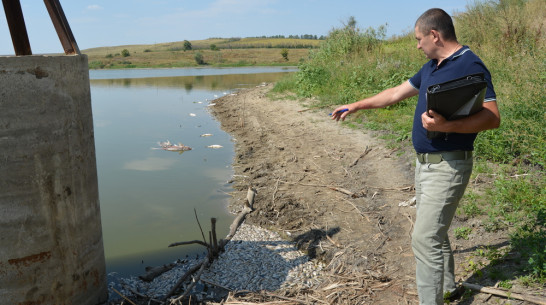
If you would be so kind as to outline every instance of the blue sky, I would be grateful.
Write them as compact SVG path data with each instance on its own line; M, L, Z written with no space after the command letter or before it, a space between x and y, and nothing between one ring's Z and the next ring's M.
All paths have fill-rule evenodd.
M354 16L359 28L377 27L387 23L387 36L411 32L416 18L428 8L439 7L451 14L464 11L468 1L464 0L334 0L140 0L60 0L64 11L80 49L96 47L136 44L148 44L187 40L198 40L213 37L241 37L302 34L327 35L331 29L340 27L350 16ZM38 0L20 0L33 54L52 53L62 53L63 50L43 2ZM0 55L10 55L14 53L3 7L0 5Z

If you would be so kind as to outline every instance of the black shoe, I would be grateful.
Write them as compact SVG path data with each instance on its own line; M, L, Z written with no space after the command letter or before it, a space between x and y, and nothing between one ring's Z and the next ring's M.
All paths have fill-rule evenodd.
M444 293L444 301L448 301L451 302L460 299L463 295L465 291L465 290L464 286L458 284L454 291Z

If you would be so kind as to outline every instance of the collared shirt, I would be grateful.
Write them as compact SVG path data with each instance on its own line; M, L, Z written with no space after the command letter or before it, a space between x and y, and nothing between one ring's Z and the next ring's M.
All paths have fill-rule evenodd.
M437 64L438 61L434 59L426 63L409 81L411 85L419 91L418 103L415 110L412 134L412 140L415 150L420 153L426 153L442 151L453 151L457 150L472 151L474 148L474 143L477 133L464 134L460 133L449 133L447 137L443 138L428 139L426 130L422 125L421 115L426 111L426 94L427 88L431 85L445 82L471 74L483 72L487 83L487 88L484 102L495 101L496 97L491 79L491 75L485 65L478 56L471 51L468 46L464 46L449 57L443 60L439 66Z

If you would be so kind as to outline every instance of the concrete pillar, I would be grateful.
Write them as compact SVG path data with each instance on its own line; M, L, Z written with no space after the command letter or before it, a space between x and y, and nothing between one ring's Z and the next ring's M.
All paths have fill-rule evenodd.
M0 57L0 304L101 304L107 301L104 251L100 215L87 55L73 56L42 56Z

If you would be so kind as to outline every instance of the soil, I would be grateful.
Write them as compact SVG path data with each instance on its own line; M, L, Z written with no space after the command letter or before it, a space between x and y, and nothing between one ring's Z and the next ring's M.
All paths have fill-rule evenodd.
M309 109L310 100L298 100L289 96L272 96L269 92L273 85L265 84L256 88L243 90L234 95L228 95L214 101L216 105L210 108L224 130L232 135L235 142L236 152L233 164L235 172L230 206L236 210L242 208L249 184L257 190L253 213L248 215L246 222L279 232L283 236L294 241L312 257L327 263L329 274L355 279L365 275L367 280L358 282L367 287L348 287L335 298L330 295L321 302L344 304L418 304L415 282L415 260L411 249L410 236L415 218L415 207L398 205L414 197L413 178L415 160L411 146L399 149L391 149L371 131L352 129L330 119L329 113L332 109ZM482 232L469 240L450 239L455 250L458 278L472 276L463 269L469 256L481 245L506 245L506 238L498 234L488 235ZM471 294L458 304L528 304L522 301L511 300L483 294ZM466 219L455 218L451 231L463 222L467 226L473 226ZM351 299L351 293L358 296Z

